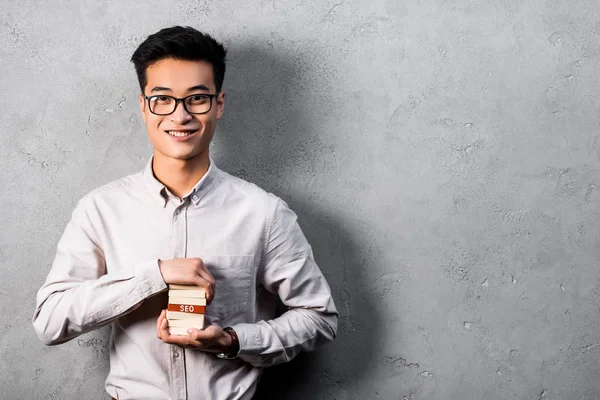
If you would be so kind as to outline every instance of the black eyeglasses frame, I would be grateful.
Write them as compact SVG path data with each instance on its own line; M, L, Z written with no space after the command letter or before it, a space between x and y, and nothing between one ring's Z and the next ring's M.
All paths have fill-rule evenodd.
M173 114L176 110L179 102L182 102L184 108L187 113L195 115L200 115L205 114L211 111L214 98L220 94L220 92L217 92L213 94L198 93L194 94L181 98L177 98L173 96L163 94L159 95L144 96L145 100L148 102L148 106L151 113L156 115L163 116L169 115ZM186 104L185 100L189 98L195 96L204 96L210 98L210 105L208 111L198 113L189 111ZM172 99L176 102L172 112L164 114L154 112L151 106L151 99L158 97L167 97Z

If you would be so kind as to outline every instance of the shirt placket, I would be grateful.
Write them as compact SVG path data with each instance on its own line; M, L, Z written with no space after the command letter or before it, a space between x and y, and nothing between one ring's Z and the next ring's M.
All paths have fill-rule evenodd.
M171 244L170 248L171 252L171 258L185 258L187 255L187 211L189 204L189 199L186 199L173 210ZM171 345L171 383L171 395L172 399L187 400L187 395L185 365L185 354L184 349L176 345Z

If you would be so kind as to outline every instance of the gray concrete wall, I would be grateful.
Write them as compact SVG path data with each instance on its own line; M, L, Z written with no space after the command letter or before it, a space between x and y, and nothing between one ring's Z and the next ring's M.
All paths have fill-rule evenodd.
M0 10L0 180L0 250L2 323L0 327L0 399L100 399L107 370L107 330L98 331L57 347L42 347L30 326L35 293L47 274L59 239L76 201L91 189L142 168L151 153L137 106L138 87L129 57L144 37L160 28L176 24L191 25L214 34L229 46L226 116L219 127L212 151L220 167L254 182L284 198L296 210L317 259L332 286L340 313L339 339L332 344L267 373L260 389L263 398L300 399L600 399L600 127L599 119L600 3L595 0L549 1L336 0L332 1L63 1L56 3L2 0Z

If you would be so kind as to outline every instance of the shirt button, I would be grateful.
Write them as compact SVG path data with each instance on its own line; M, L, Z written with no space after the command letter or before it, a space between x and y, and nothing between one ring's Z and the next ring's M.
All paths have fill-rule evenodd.
M173 356L174 358L178 358L179 357L179 353L178 351L174 351Z
M176 209L178 210L175 210L175 216L179 215L180 213L180 209Z
M197 201L198 200L198 196L194 195L192 198L193 201Z

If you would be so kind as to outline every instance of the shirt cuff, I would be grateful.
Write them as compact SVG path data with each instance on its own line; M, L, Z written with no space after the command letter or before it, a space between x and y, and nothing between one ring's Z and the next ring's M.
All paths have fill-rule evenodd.
M235 330L238 337L239 347L238 358L245 359L251 359L259 355L262 351L260 329L256 324L240 323L242 324L235 324L230 327Z
M167 286L163 278L158 263L158 259L137 264L134 267L135 280L140 291L144 297L148 297L167 289Z

